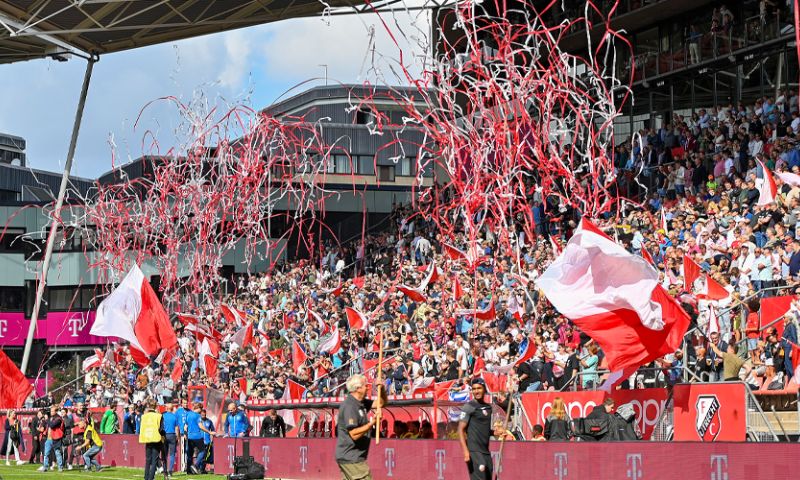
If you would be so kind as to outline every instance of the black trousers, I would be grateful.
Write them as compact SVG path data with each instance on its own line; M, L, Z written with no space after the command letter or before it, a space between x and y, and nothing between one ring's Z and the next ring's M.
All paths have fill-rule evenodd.
M43 451L43 445L39 438L38 434L33 436L32 441L32 446L31 453L29 459L29 463L41 463L41 458Z
M187 473L191 473L190 467L194 465L195 460L195 456L199 454L205 447L203 439L187 439L188 444L185 471Z
M493 476L493 465L491 455L488 454L470 451L470 462L467 464L470 480L492 480Z
M162 449L162 442L145 443L145 452L146 462L145 467L144 480L155 480L156 472Z

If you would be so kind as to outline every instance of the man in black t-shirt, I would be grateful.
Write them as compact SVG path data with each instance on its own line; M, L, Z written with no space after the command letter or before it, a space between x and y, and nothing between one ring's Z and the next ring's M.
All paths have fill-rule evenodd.
M260 432L260 437L271 437L269 438L285 437L286 431L286 424L282 417L278 416L276 409L271 409L268 416L262 420Z
M343 480L371 480L372 478L367 461L370 443L370 433L376 422L375 417L369 417L368 412L374 407L385 402L385 390L382 391L378 400L374 402L365 398L367 391L367 384L365 375L356 374L350 377L345 384L349 393L340 406L337 418L337 439L335 455Z
M479 378L472 381L472 391L473 399L462 407L458 427L459 439L470 476L470 480L491 480L493 476L493 467L491 455L489 449L489 442L492 431L492 406L484 401L486 390L485 383Z

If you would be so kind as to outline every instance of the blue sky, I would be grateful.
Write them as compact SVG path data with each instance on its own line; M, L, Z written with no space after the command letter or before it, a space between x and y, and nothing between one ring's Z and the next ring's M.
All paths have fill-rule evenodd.
M309 79L313 82L291 92L297 93L314 84L322 84L326 64L330 82L356 83L375 76L369 70L370 25L377 25L374 15L289 20L266 25L103 56L94 69L72 174L93 178L112 168L112 143L116 164L122 163L142 155L144 134L153 131L162 147L171 145L179 118L175 108L164 102L157 102L145 110L136 130L133 124L145 105L161 97L174 96L186 102L199 93L222 105L241 103L259 109L269 105L294 86ZM82 59L74 58L64 64L47 59L0 66L0 131L26 137L28 166L46 170L62 171L85 65ZM406 59L423 52L419 46L427 30L427 14L396 14L400 30L415 37L401 41ZM400 57L382 26L375 26L375 50L385 65ZM396 83L387 70L387 83Z

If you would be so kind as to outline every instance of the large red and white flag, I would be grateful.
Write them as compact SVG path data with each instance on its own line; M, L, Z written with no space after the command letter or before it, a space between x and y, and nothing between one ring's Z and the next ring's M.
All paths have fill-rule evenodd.
M715 300L721 300L730 296L730 292L719 283L702 270L700 266L685 254L683 266L684 270L684 288L687 292L695 294L698 299Z
M148 358L154 357L163 349L171 348L177 344L177 338L168 316L151 285L137 265L134 264L130 271L112 293L98 306L96 318L90 333L97 336L121 338L129 342L132 350L136 349Z
M773 204L778 194L777 185L772 174L760 160L757 161L761 168L763 173L763 177L760 182L758 187L759 193L759 198L756 204L761 206Z
M351 330L367 329L369 324L368 318L360 312L354 309L349 307L345 307L345 311L348 321Z
M339 351L341 347L341 340L339 331L338 327L331 332L330 336L320 342L319 347L319 352L333 354Z
M709 305L708 316L708 322L706 335L709 336L713 333L719 334L720 332L719 320L718 319L717 314L713 305Z
M19 408L23 406L25 400L33 389L33 386L23 373L11 359L6 354L1 348L0 351L0 408Z
M613 371L641 365L674 351L679 347L689 324L689 317L658 283L659 273L642 258L627 251L617 244L585 218L580 227L568 242L563 252L535 282L557 310L572 321L601 347L608 361L609 368Z
M426 303L427 299L425 296L424 291L420 288L418 289L401 284L397 286L398 290L411 300L417 303Z
M235 308L225 304L220 304L220 310L224 318L230 323L234 323L239 326L243 325L246 320L247 316L246 312Z

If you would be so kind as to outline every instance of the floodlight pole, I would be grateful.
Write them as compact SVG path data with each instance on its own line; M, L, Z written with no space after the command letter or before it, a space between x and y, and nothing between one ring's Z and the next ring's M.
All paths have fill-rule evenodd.
M64 199L75 152L89 86L94 64L99 60L98 56L93 54L87 58L87 64L74 121L68 152L61 181L59 192L53 212L53 217L48 234L46 247L42 265L41 275L37 288L36 297L32 313L21 365L21 371L26 374L29 361L31 347L36 328L37 321L45 287L58 225L57 217L60 213Z

